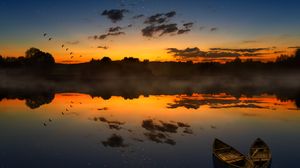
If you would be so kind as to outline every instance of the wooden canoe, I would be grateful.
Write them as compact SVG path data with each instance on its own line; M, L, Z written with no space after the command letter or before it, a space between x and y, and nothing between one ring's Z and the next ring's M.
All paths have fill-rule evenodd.
M249 154L250 158L253 162L255 166L255 168L269 168L271 165L272 158L270 149L266 143L262 140L259 138L255 140L255 141L252 145L250 149L250 153Z
M215 168L254 168L254 165L252 161L232 147L217 139L215 139L213 146L213 152L214 162Z

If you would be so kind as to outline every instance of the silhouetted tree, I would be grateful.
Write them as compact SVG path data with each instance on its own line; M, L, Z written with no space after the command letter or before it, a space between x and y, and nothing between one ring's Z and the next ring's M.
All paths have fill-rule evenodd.
M138 63L141 61L137 58L129 57L125 57L122 61L122 62L129 63Z
M296 64L300 64L300 49L297 49L295 55L295 62Z
M107 57L103 57L100 61L102 63L111 63L112 62L111 58Z
M54 98L54 93L50 92L46 92L44 93L40 93L36 95L33 95L26 99L26 104L29 108L34 109L38 108L43 105L46 104L50 104Z
M27 50L25 54L25 58L29 64L34 65L51 65L55 64L55 61L52 55L48 53L43 52L36 48L31 48Z
M235 64L241 64L242 62L242 60L238 57L236 57L232 62Z
M1 54L0 57L0 65L3 65L4 61L4 60Z

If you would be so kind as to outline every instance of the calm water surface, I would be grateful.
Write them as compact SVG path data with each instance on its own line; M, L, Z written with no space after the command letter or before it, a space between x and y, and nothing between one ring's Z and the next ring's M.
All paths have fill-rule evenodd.
M213 167L212 158L212 144L214 139L218 138L231 145L246 155L250 146L258 136L266 141L272 150L273 158L272 168L280 168L295 167L300 159L300 131L300 112L293 101L280 101L273 95L263 95L249 98L243 97L238 98L225 94L159 95L146 97L142 96L136 99L126 99L116 96L106 100L88 95L75 93L59 93L47 104L41 105L30 100L2 99L0 103L0 167L131 167L198 167L209 168Z

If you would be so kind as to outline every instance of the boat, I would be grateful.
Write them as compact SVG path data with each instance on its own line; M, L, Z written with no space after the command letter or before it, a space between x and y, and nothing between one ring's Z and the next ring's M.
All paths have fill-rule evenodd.
M264 141L259 138L255 140L255 141L252 145L250 149L249 157L253 162L255 166L255 168L270 168L271 166L272 157L270 148L268 146Z
M254 165L252 161L235 149L218 139L215 139L213 146L213 156L214 164L215 168L254 168Z

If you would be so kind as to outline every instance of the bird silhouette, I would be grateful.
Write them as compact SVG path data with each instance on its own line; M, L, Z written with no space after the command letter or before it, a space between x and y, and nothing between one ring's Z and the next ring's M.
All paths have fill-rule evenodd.
M51 38L47 39L50 41L53 39Z
M43 35L44 37L47 36L47 33L44 33Z
M74 52L70 52L70 55L74 54L72 53Z
M42 124L45 126L47 126L47 124L45 123Z
M73 57L75 56L71 56L71 59L75 58Z
M70 48L66 48L66 51L70 50L68 49Z
M64 48L65 45L64 44L60 47Z
M52 119L49 118L49 122L52 122Z
M67 108L66 111L69 111Z
M64 112L62 112L62 115L64 115Z

